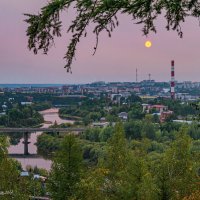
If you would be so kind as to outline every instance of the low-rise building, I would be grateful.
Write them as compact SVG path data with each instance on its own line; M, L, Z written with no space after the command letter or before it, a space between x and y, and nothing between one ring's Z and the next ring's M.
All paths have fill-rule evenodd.
M149 113L153 110L159 113L163 112L164 111L168 111L168 107L163 105L154 105L146 104L142 104L143 110L143 112Z
M21 102L21 105L31 105L33 103L31 102Z
M165 111L163 112L162 112L159 119L160 119L160 123L161 122L167 121L165 120L170 117L173 113L173 111Z
M109 124L109 122L96 122L92 123L92 126L95 127L103 128L108 126Z
M146 104L142 104L143 108L143 112L148 113L152 113L152 115L158 115L159 117L160 122L164 122L167 118L173 114L173 111L168 110L168 107L163 105L154 105Z
M122 112L118 114L118 117L123 120L127 120L128 118L128 113L124 112Z

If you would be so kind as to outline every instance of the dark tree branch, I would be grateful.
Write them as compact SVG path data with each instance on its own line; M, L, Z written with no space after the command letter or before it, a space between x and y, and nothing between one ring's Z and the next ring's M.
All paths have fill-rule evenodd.
M186 17L191 16L200 19L200 2L197 0L51 0L45 7L41 8L41 12L37 15L27 14L24 15L28 18L24 21L29 25L27 29L28 43L28 48L37 54L38 50L42 50L44 54L48 53L49 49L54 43L54 37L61 37L61 31L62 23L60 19L60 14L62 11L66 11L73 6L77 14L67 31L72 33L72 38L68 46L67 51L64 57L67 62L65 66L67 72L71 72L71 68L72 62L75 57L76 48L82 36L87 36L87 28L91 23L95 25L93 32L96 36L96 41L94 49L94 54L95 54L98 46L99 36L102 31L106 31L110 38L112 32L119 24L117 13L127 14L132 16L136 24L143 24L143 30L144 35L148 35L150 31L157 32L154 23L158 16L163 12L165 13L165 18L167 22L166 29L169 30L176 30L181 38L183 35L180 24L184 22Z

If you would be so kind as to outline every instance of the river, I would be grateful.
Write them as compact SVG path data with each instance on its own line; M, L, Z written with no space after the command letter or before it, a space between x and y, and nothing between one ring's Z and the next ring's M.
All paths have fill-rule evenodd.
M75 121L71 120L65 120L60 118L58 114L58 109L56 108L53 108L43 111L40 112L43 116L46 123L43 124L42 127L46 128L48 127L56 121L58 123L56 124L67 123L72 123ZM24 170L25 169L26 169L27 164L29 166L35 167L36 166L39 168L43 168L49 170L51 166L51 162L52 161L44 159L41 155L41 158L17 158L17 159L21 164ZM31 142L29 145L29 153L32 154L36 154L37 152L37 147L35 144L37 141L37 136L41 135L43 133L41 132L38 132L30 134L29 142ZM8 150L10 154L23 154L24 150L23 138L22 138L19 143L18 145L11 145Z

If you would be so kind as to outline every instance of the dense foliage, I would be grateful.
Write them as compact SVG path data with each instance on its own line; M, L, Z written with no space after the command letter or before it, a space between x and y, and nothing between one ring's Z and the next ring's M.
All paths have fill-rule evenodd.
M71 135L63 139L60 151L57 151L56 155L53 162L48 183L48 185L51 195L53 199L61 200L66 199L74 199L76 196L77 191L79 188L78 184L76 184L80 181L81 175L81 166L82 160L81 151L80 147L74 137L74 136Z
M29 176L21 176L22 167L21 166L17 161L8 157L7 146L8 148L8 141L6 137L4 137L0 136L0 199L4 200L17 199L21 200L25 200L29 199L29 196L32 196L36 194L39 195L45 195L41 186L41 182L33 179L33 175L35 171L29 171ZM42 172L41 170L37 170L37 173Z
M192 139L187 135L188 129L182 126L176 134L172 143L168 145L162 153L150 152L149 148L152 143L150 139L143 139L133 146L125 137L125 133L122 124L117 124L114 129L111 137L105 145L104 153L99 155L98 159L96 164L92 166L85 163L82 159L84 155L81 150L82 143L79 142L79 139L71 135L66 137L62 140L60 149L56 157L50 174L49 191L53 199L73 199L96 200L116 200L120 199L131 200L168 200L172 199L176 200L189 198L199 193L199 172L200 165L199 161L200 151L192 151Z
M0 117L0 126L11 127L23 127L40 125L43 121L43 118L41 114L40 114L36 111L30 106L20 106L20 105L14 107L7 112L7 114Z
M159 125L152 122L152 118L148 115L142 120L133 120L122 124L117 123L115 127L109 126L103 129L97 128L91 128L86 130L81 137L71 135L67 136L48 133L38 137L38 147L44 150L48 153L56 152L53 157L53 163L50 174L45 174L50 177L47 182L47 188L52 199L107 200L116 200L120 199L131 200L168 200L190 199L198 195L199 191L199 184L200 179L199 174L200 164L199 160L200 156L200 128L197 123L182 126L179 124L169 122ZM11 159L7 159L7 143L5 139L1 139L0 144L0 168L5 172L1 174L2 186L2 190L8 189L13 191L12 196L18 199L26 199L27 195L31 195L35 192L40 195L44 195L39 182L33 182L31 178L19 178L20 166ZM27 188L21 193L23 187ZM59 126L55 124L53 126Z
M68 107L61 108L59 111L59 116L62 118L71 119L79 121L82 121L84 125L87 125L92 123L93 122L98 122L102 120L110 122L115 122L120 120L118 116L119 112L127 112L130 120L133 119L140 119L144 118L145 114L144 115L143 111L140 98L133 94L131 96L126 99L126 103L119 105L115 105L117 104L107 97L106 96L98 98L90 98L86 100L79 105L75 105Z
M36 127L41 125L44 121L43 116L35 110L34 110L32 106L23 106L19 105L15 104L17 105L11 105L12 107L8 110L7 111L5 115L0 116L0 126L5 127ZM21 138L23 137L23 133L6 133L10 138L10 143L13 145L15 145L19 143ZM0 135L4 134L4 135L6 134L2 133Z
M174 112L175 115L174 118L178 117L176 116L181 116L181 117L186 119L188 117L189 119L189 115L191 117L193 115L198 115L199 113L199 109L197 109L194 105L193 107L192 103L184 102L179 101L181 100L172 101L168 99L160 98L156 99L151 103L156 104L162 104L168 106L169 110L175 111Z
M53 105L49 102L40 102L38 103L34 103L32 106L33 109L37 111L42 111L48 109L50 109L52 106Z

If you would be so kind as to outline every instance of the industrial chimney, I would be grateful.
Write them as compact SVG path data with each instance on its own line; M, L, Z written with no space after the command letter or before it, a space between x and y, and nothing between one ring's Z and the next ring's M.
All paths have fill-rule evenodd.
M171 63L171 99L175 99L175 80L174 65L174 60L172 60Z

